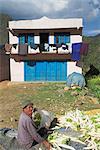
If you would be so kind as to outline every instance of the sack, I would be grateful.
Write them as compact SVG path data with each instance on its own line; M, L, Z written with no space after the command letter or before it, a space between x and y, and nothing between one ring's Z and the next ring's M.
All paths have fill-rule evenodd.
M53 122L54 116L52 113L45 110L43 110L37 109L32 115L34 122L38 124L38 129L42 128L43 127L47 128L48 129L50 127L52 120ZM36 118L37 116L37 120Z

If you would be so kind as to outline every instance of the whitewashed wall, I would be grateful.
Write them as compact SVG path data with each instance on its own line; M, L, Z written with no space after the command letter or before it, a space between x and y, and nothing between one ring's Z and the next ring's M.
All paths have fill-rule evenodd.
M11 81L24 81L24 62L17 62L13 59L10 59L10 71L11 77Z
M54 44L54 37L55 36L51 35L49 37L49 44Z
M17 44L18 42L18 37L17 36L13 36L12 33L9 32L9 43L12 44Z
M40 36L36 36L35 34L34 39L34 43L36 44L40 44Z
M76 67L76 62L67 62L67 76L72 73L75 72L83 74L82 73L82 68L77 66Z
M70 39L71 43L75 43L82 42L82 36L80 35L70 35Z
M82 36L80 35L70 35L70 44L75 43L82 42ZM17 36L13 36L12 33L9 32L9 43L12 44L17 44L18 42L18 37ZM34 38L34 43L39 44L40 44L40 36L39 35L35 35ZM49 38L49 42L50 44L54 44L54 35L50 35Z

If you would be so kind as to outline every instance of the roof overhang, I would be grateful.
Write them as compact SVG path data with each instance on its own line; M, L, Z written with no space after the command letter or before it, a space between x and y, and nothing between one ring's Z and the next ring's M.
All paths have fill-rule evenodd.
M34 30L38 29L36 30L41 29L39 30L44 29L64 29L69 28L67 29L72 28L76 28L78 29L83 27L83 25L82 18L78 18L62 19L52 19L45 17L43 17L39 19L29 20L23 20L13 21L9 21L9 27L11 30L14 29L31 29L29 30L34 29L32 30L36 29Z

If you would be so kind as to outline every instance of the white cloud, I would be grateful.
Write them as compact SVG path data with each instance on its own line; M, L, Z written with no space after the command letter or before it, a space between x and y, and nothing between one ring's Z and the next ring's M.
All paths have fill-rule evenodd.
M36 0L38 1L31 0L30 2L37 8L37 12L39 10L41 10L41 12L46 13L50 13L51 12L52 13L56 11L60 11L64 9L67 5L69 0L48 0L50 1L46 0Z
M88 32L91 34L98 34L99 33L100 35L100 29L95 29L97 30L92 30Z
M97 15L100 15L100 0L91 0L89 3L89 5L91 10L92 11L88 12L88 18L90 19L94 18L99 16Z
M81 17L83 18L85 23L84 27L90 29L90 23L92 23L93 23L93 20L99 20L99 23L100 23L99 17L100 19L100 0L0 0L0 11L7 13L15 19L30 19L39 18L43 16L46 16L50 18L60 18ZM93 28L92 24L91 25L91 29ZM97 26L97 24L93 25L96 26ZM88 26L89 23L89 28Z

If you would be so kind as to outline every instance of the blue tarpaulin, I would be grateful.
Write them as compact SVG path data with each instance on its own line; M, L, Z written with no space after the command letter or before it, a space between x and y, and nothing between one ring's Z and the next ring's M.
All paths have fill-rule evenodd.
M85 86L86 85L84 76L82 74L75 72L74 72L68 76L67 81L67 86L70 87L72 86L70 85L77 85L81 87L81 88Z
M80 59L80 51L82 43L73 43L72 46L72 60L74 60L79 61Z

